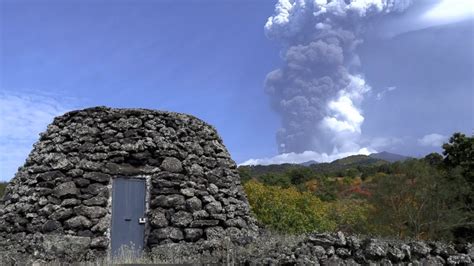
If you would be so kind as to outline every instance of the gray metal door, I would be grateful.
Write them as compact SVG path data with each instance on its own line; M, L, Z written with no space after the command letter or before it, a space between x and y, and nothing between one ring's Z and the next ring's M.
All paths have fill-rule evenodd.
M143 247L144 241L144 232L145 226L144 221L139 219L145 217L145 194L146 189L145 180L140 179L118 178L113 180L112 207L112 216L111 243L112 255L114 256L118 255L122 246L124 245L132 247L139 252Z

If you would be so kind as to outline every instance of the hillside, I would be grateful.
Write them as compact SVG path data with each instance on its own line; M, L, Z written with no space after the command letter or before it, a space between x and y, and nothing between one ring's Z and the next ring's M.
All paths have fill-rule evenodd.
M369 155L372 158L383 160L390 162L404 161L411 158L411 157L401 155L387 152L383 151L385 152L376 153L373 153Z
M304 169L309 167L305 167L307 166L296 164L291 164L285 163L287 164L281 164L263 165L241 166L238 167L239 170L247 172L249 175L254 176L261 176L267 174L278 174L286 172L293 169Z
M309 166L313 164L317 164L318 162L314 160L309 160L311 161L305 161L307 162L300 163L300 165L307 166Z
M365 155L355 155L351 156L336 160L330 163L326 163L314 164L309 167L317 173L326 174L340 171L344 171L353 168L367 167L378 166L389 163L387 161L370 157Z
M279 174L296 169L307 169L312 171L316 174L335 174L338 172L344 171L355 168L357 169L369 167L377 167L381 165L387 164L390 162L380 159L379 159L364 155L353 155L327 163L318 163L311 161L301 164L280 164L266 165L244 166L239 166L239 170L244 171L253 177L257 177L268 174Z

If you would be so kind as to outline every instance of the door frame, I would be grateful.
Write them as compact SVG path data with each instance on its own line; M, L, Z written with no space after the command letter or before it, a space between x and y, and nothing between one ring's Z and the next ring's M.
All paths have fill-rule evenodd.
M107 254L110 259L112 255L112 222L113 216L112 218L113 194L113 184L114 180L120 178L126 179L130 179L145 180L145 216L147 220L144 227L144 239L143 250L148 249L147 243L150 232L149 215L150 197L151 197L150 193L152 185L151 180L152 177L149 175L138 175L130 176L119 175L115 176L112 176L109 183L108 187L109 193L109 201L107 206L109 214L108 213L109 219L109 226L106 232L107 239L109 240L108 243Z

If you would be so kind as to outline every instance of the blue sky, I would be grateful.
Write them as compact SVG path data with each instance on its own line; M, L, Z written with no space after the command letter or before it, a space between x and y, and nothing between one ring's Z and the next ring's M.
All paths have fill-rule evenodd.
M147 1L0 1L0 180L9 180L24 161L41 131L51 122L53 117L69 110L101 105L113 107L134 107L167 110L192 114L215 126L235 161L241 163L253 158L272 158L279 153L274 134L280 126L280 117L272 108L264 87L265 76L282 65L281 44L265 36L263 27L268 18L273 15L276 1ZM473 26L472 15L462 20L451 20L407 30L389 38L367 37L367 41L359 47L361 69L372 89L360 106L365 118L359 143L378 151L384 150L417 156L439 149L435 145L457 130L471 135L474 129L473 90Z

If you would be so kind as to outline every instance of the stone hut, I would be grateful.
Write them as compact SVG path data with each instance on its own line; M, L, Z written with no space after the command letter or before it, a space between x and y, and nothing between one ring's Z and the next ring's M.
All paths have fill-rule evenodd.
M190 115L145 109L116 109L104 107L96 107L67 113L55 119L40 136L32 151L7 188L0 205L0 245L33 255L42 259L66 258L77 260L115 253L124 245L132 244L139 249L148 249L158 245L176 242L195 242L217 239L226 236L236 242L247 242L256 231L255 221L251 218L247 199L242 188L235 163L231 158L222 141L213 127Z

